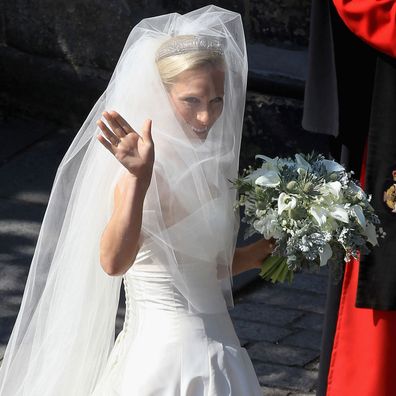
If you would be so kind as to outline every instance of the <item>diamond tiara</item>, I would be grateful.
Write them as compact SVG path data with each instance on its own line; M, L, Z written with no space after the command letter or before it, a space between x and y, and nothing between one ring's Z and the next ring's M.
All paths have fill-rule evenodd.
M224 45L220 39L212 36L187 36L180 38L183 36L175 36L179 39L173 39L161 46L158 50L156 54L156 61L164 58L169 56L178 55L190 52L206 50L222 55L224 54Z

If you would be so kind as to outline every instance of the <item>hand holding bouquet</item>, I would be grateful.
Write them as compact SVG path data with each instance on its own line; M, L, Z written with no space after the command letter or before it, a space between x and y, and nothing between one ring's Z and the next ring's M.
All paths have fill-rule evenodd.
M271 158L261 155L255 156L263 161L262 167L255 169L250 167L234 183L240 194L236 207L244 206L245 216L242 220L249 224L247 237L258 231L266 239L273 238L277 243L272 255L263 262L260 274L264 279L274 282L291 281L295 272L305 267L310 269L328 264L335 268L341 266L342 260L349 261L352 257L357 258L359 254L368 254L370 245L378 245L377 237L386 235L378 226L380 222L370 203L370 198L352 179L351 175L337 162L325 159L322 155L308 155L296 154L294 158Z

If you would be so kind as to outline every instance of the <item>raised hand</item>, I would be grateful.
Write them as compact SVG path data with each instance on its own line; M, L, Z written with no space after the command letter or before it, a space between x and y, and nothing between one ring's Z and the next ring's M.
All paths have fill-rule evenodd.
M108 112L106 111L102 113L109 124L109 129L102 120L98 120L97 124L105 136L101 134L97 135L97 138L135 178L148 186L150 182L151 178L154 160L154 145L151 134L151 120L146 120L140 137L136 132L125 120L122 116L115 111Z

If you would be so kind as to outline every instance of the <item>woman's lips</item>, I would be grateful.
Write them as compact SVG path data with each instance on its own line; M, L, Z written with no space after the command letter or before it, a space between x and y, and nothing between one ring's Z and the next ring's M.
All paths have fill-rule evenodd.
M196 128L192 126L191 125L192 130L196 133L200 134L208 132L209 128L208 127L200 128Z

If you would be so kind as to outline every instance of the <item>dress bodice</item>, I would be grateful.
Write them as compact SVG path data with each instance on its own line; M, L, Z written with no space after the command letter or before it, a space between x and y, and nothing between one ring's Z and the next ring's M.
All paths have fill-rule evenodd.
M187 313L189 311L187 297L181 293L176 286L173 276L163 254L161 254L161 250L152 243L148 243L143 245L130 269L123 276L126 299L126 303L127 311L143 309L148 310L160 310L173 311L179 314ZM197 259L192 257L190 262L184 258L184 280L187 287L190 299L197 303L207 311L209 306L216 306L218 311L227 311L225 302L217 276L217 266L216 262L209 264L206 262L201 262Z

